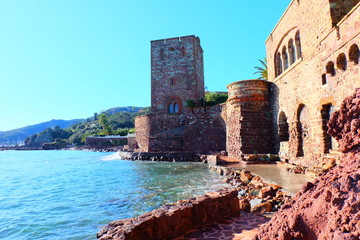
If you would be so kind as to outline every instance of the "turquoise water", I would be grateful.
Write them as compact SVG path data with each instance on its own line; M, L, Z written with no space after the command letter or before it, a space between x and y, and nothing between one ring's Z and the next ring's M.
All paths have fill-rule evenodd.
M9 151L0 153L0 239L96 239L96 232L110 221L137 216L166 204L198 195L224 187L223 178L210 171L203 163L172 163L150 162L137 162L118 160L113 153L107 153L72 151Z

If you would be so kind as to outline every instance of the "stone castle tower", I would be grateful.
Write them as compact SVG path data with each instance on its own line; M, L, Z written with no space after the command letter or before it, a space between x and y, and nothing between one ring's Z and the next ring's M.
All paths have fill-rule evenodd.
M204 78L203 51L200 45L200 39L193 35L152 41L151 42L151 111L157 114L182 114L188 111L184 107L186 100L192 100L196 103L202 102L204 98Z

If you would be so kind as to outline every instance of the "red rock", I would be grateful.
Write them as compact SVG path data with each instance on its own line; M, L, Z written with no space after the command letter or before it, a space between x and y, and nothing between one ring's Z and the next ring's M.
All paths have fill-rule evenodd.
M239 202L240 210L248 212L250 212L251 208L251 204L250 203L247 199L243 198L239 200Z
M240 177L242 181L246 182L250 182L254 176L248 171L243 171L240 173Z
M273 203L272 205L271 201L266 201L268 202L261 203L255 206L251 209L251 212L255 213L259 213L259 214L267 212L271 212L273 208Z

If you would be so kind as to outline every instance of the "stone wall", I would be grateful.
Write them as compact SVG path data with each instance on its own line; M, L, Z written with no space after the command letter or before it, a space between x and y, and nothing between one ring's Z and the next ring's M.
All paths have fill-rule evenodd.
M187 200L182 200L170 205L166 205L161 208L137 217L113 222L109 224L100 230L97 236L100 240L121 239L138 240L151 239L155 240L159 239L171 239L185 234L190 230L204 226L206 224L212 223L222 218L239 214L239 206L238 191L229 189L210 193L194 198Z
M258 154L271 153L273 152L272 127L272 119L270 95L270 85L267 81L259 80L248 80L246 81L240 81L228 85L229 97L227 102L225 111L226 115L227 133L227 151L230 158L240 159L242 154Z
M221 106L217 105L218 106L195 108L187 114L153 114L137 117L135 120L136 132L136 136L139 148L138 151L147 152L181 152L208 153L214 151L218 151L225 150L226 132L226 126L224 121L221 116Z
M301 1L293 0L284 14L266 41L269 79L274 83L272 90L274 95L273 106L273 127L275 131L273 138L277 140L276 148L282 159L292 163L309 167L320 166L328 161L333 161L337 155L337 143L326 133L327 129L326 124L334 110L338 109L343 98L351 94L354 89L360 86L360 77L359 52L360 40L359 36L360 28L360 6L359 1L319 0L307 0ZM338 18L333 14L338 11L342 11ZM347 7L341 7L344 3Z
M87 137L86 140L86 145L88 145L92 147L97 146L115 146L126 145L128 141L127 137L126 136L120 137L113 137L108 136L104 137Z

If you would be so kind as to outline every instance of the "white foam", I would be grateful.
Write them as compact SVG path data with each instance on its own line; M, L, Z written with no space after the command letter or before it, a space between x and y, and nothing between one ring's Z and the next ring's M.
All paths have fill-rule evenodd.
M120 153L116 152L114 153L113 153L110 155L105 156L101 158L102 161L106 161L119 160L121 159L119 154Z

